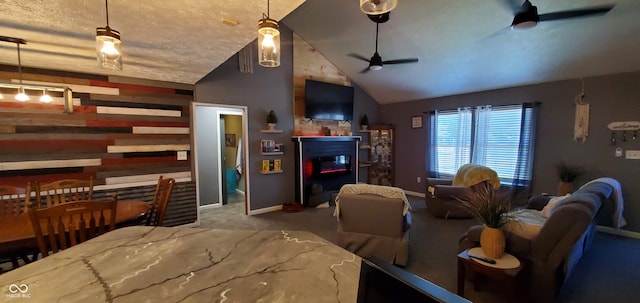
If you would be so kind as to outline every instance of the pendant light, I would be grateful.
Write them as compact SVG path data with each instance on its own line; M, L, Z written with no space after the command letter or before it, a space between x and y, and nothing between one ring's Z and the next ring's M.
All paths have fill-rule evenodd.
M40 97L39 101L43 103L51 103L53 100L51 96L47 94L47 89L44 89L43 92L42 96Z
M112 29L109 27L108 0L105 0L106 14L106 19L107 23L106 27L98 27L96 30L96 47L98 67L103 69L118 70L122 70L122 58L120 34L117 30Z
M21 66L20 44L26 44L26 41L21 39L17 39L13 42L15 42L17 46L18 62L19 80L20 86L18 90L18 94L15 96L15 100L22 102L28 101L30 99L28 95L27 96L22 85L23 84Z
M370 15L377 15L386 13L391 11L397 6L398 0L360 0L360 8L363 13Z
M266 67L276 67L280 66L280 37L279 26L277 21L269 18L269 0L267 0L267 15L263 14L263 18L258 22L258 57L259 65Z

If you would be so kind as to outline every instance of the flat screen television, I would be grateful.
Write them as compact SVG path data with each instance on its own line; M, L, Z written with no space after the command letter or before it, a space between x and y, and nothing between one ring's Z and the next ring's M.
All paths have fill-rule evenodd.
M398 267L374 257L362 258L359 284L357 296L357 303L393 303L397 302L408 303L427 303L436 302L459 303L470 303L470 301Z
M353 120L354 88L342 85L323 82L307 79L305 85L305 117L312 119L323 120L328 120L349 121Z

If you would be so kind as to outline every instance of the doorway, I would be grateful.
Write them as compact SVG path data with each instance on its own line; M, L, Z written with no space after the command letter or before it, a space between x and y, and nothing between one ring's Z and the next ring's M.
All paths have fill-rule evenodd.
M200 220L200 211L204 209L221 207L230 203L242 203L245 215L249 209L250 201L249 192L244 189L248 189L249 179L246 173L248 169L247 165L248 153L246 149L248 138L247 107L193 102L192 106L193 118L194 165L196 180L196 194L198 209L198 220Z

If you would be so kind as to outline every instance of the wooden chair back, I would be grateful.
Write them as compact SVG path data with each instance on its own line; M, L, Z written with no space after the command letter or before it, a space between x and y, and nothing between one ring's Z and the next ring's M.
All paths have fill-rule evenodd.
M160 175L157 185L152 204L149 211L147 215L146 226L162 226L163 224L166 213L167 206L170 198L175 181L173 178L164 179Z
M39 249L42 257L46 257L51 253L55 253L73 246L112 230L115 228L116 217L117 199L115 195L110 199L106 200L88 200L72 202L68 202L41 209L34 209L29 211Z
M19 187L0 185L0 218L13 216L22 214L27 213L30 205L31 193L31 187L30 183L27 183L26 187L23 188Z
M49 207L63 203L75 201L90 200L92 199L93 189L93 176L88 180L68 179L60 180L44 184L36 183L36 203L38 208Z

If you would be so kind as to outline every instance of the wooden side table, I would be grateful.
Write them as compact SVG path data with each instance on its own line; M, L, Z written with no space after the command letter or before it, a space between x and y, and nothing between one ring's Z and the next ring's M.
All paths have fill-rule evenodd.
M467 269L474 273L484 276L503 286L510 302L518 302L517 293L517 277L522 268L521 263L515 256L505 253L501 258L496 260L496 264L491 264L475 259L469 258L469 253L481 256L485 256L480 247L476 247L464 251L457 255L458 265L458 288L457 295L464 296L465 273Z

